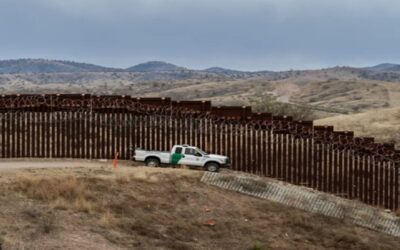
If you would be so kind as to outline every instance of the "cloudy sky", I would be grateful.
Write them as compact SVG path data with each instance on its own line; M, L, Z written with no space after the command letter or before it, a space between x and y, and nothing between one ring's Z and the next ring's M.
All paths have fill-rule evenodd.
M400 63L400 0L394 0L0 0L0 59L25 58L37 58L60 59L88 62L107 66L128 67L141 62L152 60L162 60L188 67L199 69L214 66L219 66L245 70L276 70L318 68L340 65L363 66L385 62Z

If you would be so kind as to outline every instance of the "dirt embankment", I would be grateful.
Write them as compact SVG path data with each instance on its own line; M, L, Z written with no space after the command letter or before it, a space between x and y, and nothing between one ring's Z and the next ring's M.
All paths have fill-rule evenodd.
M267 201L208 186L200 182L201 171L177 169L155 169L140 167L124 167L114 170L110 167L99 164L100 167L62 168L17 170L0 173L0 244L5 250L14 247L22 249L52 249L56 248L69 249L317 249L326 248L349 249L395 249L400 243L400 239L395 238L354 226L350 223L307 213Z

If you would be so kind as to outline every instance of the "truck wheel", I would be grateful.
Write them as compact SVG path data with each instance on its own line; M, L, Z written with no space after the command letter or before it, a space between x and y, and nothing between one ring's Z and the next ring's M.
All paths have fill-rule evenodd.
M151 167L158 167L160 164L159 160L155 158L148 158L146 161L146 166Z
M219 168L219 165L216 163L213 162L206 164L206 170L210 172L218 172Z

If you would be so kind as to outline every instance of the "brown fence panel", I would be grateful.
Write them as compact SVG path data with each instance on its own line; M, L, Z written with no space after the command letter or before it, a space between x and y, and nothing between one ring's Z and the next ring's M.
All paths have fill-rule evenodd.
M389 207L389 183L390 175L389 177L390 171L389 172L390 167L390 163L389 162L385 162L384 165L384 199L384 207L387 208Z
M394 177L395 179L394 184L395 182L394 189L394 211L397 211L399 208L399 200L400 196L399 183L399 178L400 174L399 171L400 167L400 163L396 163L395 165L394 172Z
M126 148L127 146L126 153L126 158L129 159L130 159L131 155L131 150L134 150L135 146L134 143L134 135L135 137L134 131L135 127L134 120L134 115L128 112L126 112Z
M303 138L302 141L302 159L301 163L302 169L302 182L301 184L305 186L309 186L309 175L308 177L309 169L310 169L308 163L308 138Z
M5 123L5 112L0 111L0 156L1 158L5 158L5 148L6 144L5 139L6 132Z
M91 145L92 141L91 140L93 132L91 129L91 123L93 123L92 118L93 115L92 112L85 111L84 123L83 124L84 128L85 146L85 153L84 155L86 159L90 159L94 158L92 154L91 149L94 147Z
M232 167L234 170L238 170L239 156L238 150L239 146L236 145L238 145L239 131L239 125L237 124L232 124L232 149L231 161Z
M267 130L263 129L259 132L261 132L261 144L260 148L261 154L262 175L265 176L267 176L268 172L267 171Z
M25 151L23 153L23 157L31 157L30 151L31 147L31 137L30 139L31 133L31 115L32 113L28 110L25 114L25 116L26 122L24 127L25 131L25 138L22 143L26 144L24 148L25 148Z
M104 136L104 134L102 134L103 122L102 118L102 114L98 113L92 113L91 116L90 120L91 120L89 125L91 128L90 142L91 148L91 158L94 159L98 159L103 158L104 154L104 147L101 146L101 141Z
M9 114L9 134L8 150L9 152L8 154L10 158L15 157L14 154L14 148L15 144L14 142L15 128L14 124L15 120L14 117L14 113L15 111L11 112Z
M15 121L16 123L15 115L15 111L14 111L10 113L10 120L11 118L10 125L11 132L10 139L10 157L16 157L15 154L15 149L16 145L15 138L16 134L16 130Z

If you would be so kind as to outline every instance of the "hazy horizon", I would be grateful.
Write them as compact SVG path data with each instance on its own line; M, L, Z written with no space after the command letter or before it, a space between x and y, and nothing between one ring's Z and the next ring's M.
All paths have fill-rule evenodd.
M70 60L55 58L5 58L7 59L0 58L0 61L24 60L37 60L60 61L66 61L77 63L84 63L109 68L113 68L121 70L127 69L134 66L147 63L154 62L170 63L176 66L182 67L186 68L190 70L205 70L211 68L221 68L229 70L233 70L247 72L270 71L277 72L281 71L302 70L317 70L338 67L363 68L377 66L381 64L389 64L400 65L400 64L388 62L382 62L377 64L371 65L356 66L352 65L336 65L327 67L319 68L301 68L295 69L289 68L291 69L272 70L268 69L250 70L244 70L233 68L226 67L219 65L210 66L205 68L194 68L183 65L176 64L173 62L167 61L153 60L142 62L126 67L117 67L113 65L104 65L96 63L74 60Z
M400 34L399 30L400 16L400 2L393 0L340 0L334 1L304 0L206 0L198 1L170 0L68 0L0 0L0 38L2 42L0 48L0 59L39 58L83 62L110 67L125 68L148 61L164 61L194 69L203 69L216 66L231 69L247 71L270 70L277 71L295 69L315 69L339 66L364 67L385 63L400 63Z

